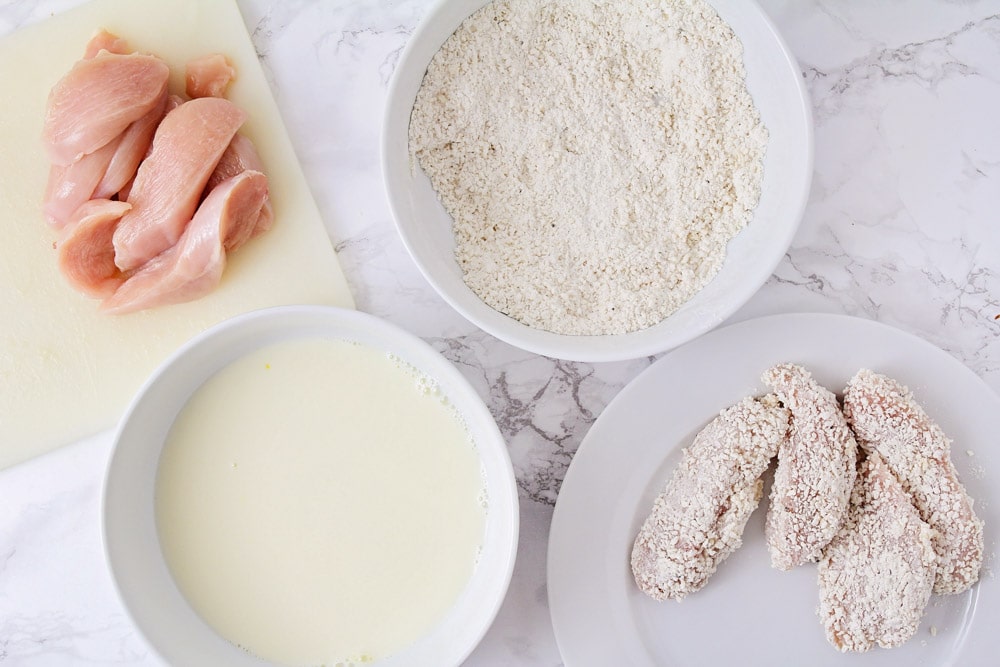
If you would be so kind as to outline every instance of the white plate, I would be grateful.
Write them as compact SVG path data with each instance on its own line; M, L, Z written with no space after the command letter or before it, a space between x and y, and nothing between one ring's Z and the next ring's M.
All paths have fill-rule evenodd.
M175 585L160 549L154 518L154 484L160 452L170 426L192 392L217 371L254 350L277 341L321 337L350 340L385 350L437 381L440 389L462 416L480 453L489 501L483 547L476 569L454 606L428 634L400 652L377 663L386 667L408 667L412 665L452 665L461 663L489 628L504 598L514 565L518 533L518 503L516 485L506 445L488 409L459 371L424 341L386 322L361 312L321 306L289 306L259 310L227 320L191 340L166 361L144 385L120 423L105 482L103 510L104 545L114 583L131 618L160 656L172 665L259 666L266 664L221 638L196 614Z
M996 665L996 627L1000 621L1000 586L992 572L1000 515L995 504L997 440L1000 435L1000 400L980 378L949 355L921 339L871 321L834 315L790 314L751 320L717 330L668 354L632 382L607 407L582 442L563 483L553 516L548 553L548 595L557 641L566 665L830 665ZM743 547L721 565L706 587L681 602L656 602L640 592L632 579L629 562L632 541L679 457L679 452L717 412L749 394L765 393L758 376L769 366L782 360L804 364L819 382L838 393L858 368L869 367L907 384L921 404L953 440L953 460L986 525L986 563L980 583L963 595L933 597L917 634L904 646L858 654L840 654L827 643L816 611L818 597L814 564L783 573L770 567L763 536L764 500L745 528Z

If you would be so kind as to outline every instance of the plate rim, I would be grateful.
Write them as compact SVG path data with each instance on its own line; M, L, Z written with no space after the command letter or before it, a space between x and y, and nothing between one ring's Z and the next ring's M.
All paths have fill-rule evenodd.
M791 327L804 322L824 324L828 327L843 326L860 327L906 340L929 353L936 355L967 381L973 382L981 391L981 397L997 408L994 419L1000 419L1000 396L977 374L952 355L920 336L871 319L827 312L792 312L773 314L751 318L728 324L669 352L638 374L610 401L581 442L566 473L553 513L547 546L546 574L547 578L547 599L557 646L566 665L579 664L571 660L579 655L569 642L569 632L561 615L560 589L563 578L559 575L557 558L566 540L562 533L569 531L567 502L573 502L580 480L582 466L577 461L585 461L600 443L591 437L591 432L605 414L618 412L621 404L628 404L633 393L641 390L648 380L661 372L657 367L667 367L679 357L713 344L716 339L732 336L744 328L775 326ZM971 632L966 617L984 607L981 590L989 586L991 599L997 598L995 577L990 570L989 556L985 561L979 582L973 590L963 613L963 627L956 640L960 660L962 664L989 649L988 642L977 640L984 634ZM617 645L619 653L631 650L637 664L645 664L651 659L646 649ZM996 600L988 603L986 624L997 616ZM675 442L662 454L665 459L685 443ZM986 547L988 553L991 547L988 540ZM567 483L570 493L566 495Z

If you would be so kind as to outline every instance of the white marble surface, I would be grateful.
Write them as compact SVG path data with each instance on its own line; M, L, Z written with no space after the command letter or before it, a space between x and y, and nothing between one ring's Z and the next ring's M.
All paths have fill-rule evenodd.
M731 321L786 311L824 311L875 319L927 339L951 353L1000 392L1000 68L1000 3L996 0L882 0L848 3L831 0L763 0L762 4L798 57L814 105L816 146L814 183L801 228L773 277ZM581 364L546 359L512 348L473 328L439 299L412 264L395 232L382 188L378 159L380 119L387 83L406 39L431 4L430 0L239 2L360 309L392 321L431 342L469 377L490 407L508 441L520 488L522 532L514 578L504 608L468 665L560 665L548 612L545 582L546 538L559 484L583 435L614 395L653 359L609 364ZM158 664L118 604L103 558L100 540L100 491L112 439L105 433L0 473L0 665ZM0 1L0 35L71 5L77 0Z

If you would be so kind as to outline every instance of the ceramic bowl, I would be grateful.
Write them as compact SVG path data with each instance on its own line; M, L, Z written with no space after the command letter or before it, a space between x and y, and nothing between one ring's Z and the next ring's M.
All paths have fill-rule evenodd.
M651 355L677 346L717 326L742 306L765 282L784 255L799 224L811 183L813 148L811 110L798 65L771 21L756 4L748 0L710 0L743 44L748 88L770 134L765 158L761 199L748 226L729 243L725 264L713 280L681 308L656 325L627 334L587 336L562 335L530 327L490 307L466 285L454 254L455 244L451 220L419 165L411 161L408 145L408 127L413 104L430 60L461 22L485 4L482 0L442 0L425 16L401 54L390 85L383 125L381 154L384 182L399 234L418 267L440 296L472 323L496 337L518 347L550 357L591 362L620 360Z
M289 306L261 310L227 320L190 341L163 364L144 385L119 424L105 482L103 501L103 538L111 574L123 604L145 638L169 665L243 666L267 664L220 637L190 606L172 577L160 547L154 511L155 483L161 450L172 423L193 392L217 371L256 349L280 341L304 337L326 337L355 341L390 353L438 382L441 392L455 406L468 427L480 455L489 500L484 541L479 561L460 598L437 626L410 647L378 663L385 666L458 664L471 652L491 624L506 593L514 562L518 533L518 502L514 476L505 443L484 403L455 367L422 340L374 317L359 312L323 306Z

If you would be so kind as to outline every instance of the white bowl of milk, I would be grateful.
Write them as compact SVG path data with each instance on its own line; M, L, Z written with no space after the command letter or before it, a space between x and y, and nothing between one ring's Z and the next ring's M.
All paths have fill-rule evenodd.
M104 488L103 533L111 573L124 605L153 648L171 665L448 665L462 662L490 626L506 593L514 563L518 530L517 490L506 446L485 404L456 369L423 341L374 317L353 311L319 306L294 306L261 310L226 321L190 341L155 372L132 403L119 426Z

